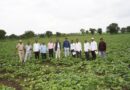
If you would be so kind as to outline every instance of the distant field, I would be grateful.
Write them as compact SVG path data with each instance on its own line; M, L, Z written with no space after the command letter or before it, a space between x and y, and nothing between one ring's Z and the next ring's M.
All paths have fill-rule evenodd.
M0 41L0 90L53 90L130 90L130 34L123 34L111 35L105 34L107 35L100 35L90 36L92 35L84 36L68 36L69 41L70 40L76 40L77 37L80 41L81 41L83 46L84 39L90 41L91 37L94 37L97 42L99 42L100 36L104 38L107 44L107 57L106 59L102 59L98 57L95 61L86 61L84 57L85 57L83 51L82 54L82 59L76 59L71 57L65 58L60 58L62 59L58 62L55 58L50 61L46 61L44 64L41 60L37 61L34 61L34 56L31 61L27 61L26 65L21 65L19 62L16 50L15 48L18 41L19 40L10 40ZM38 39L40 43L44 42L47 44L50 39L51 38L38 38ZM22 41L27 44L27 41L32 41L30 42L34 44L35 38L31 38L33 39L27 39ZM58 38L62 43L65 37L58 37ZM56 40L55 36L51 39L56 42ZM63 50L62 52L62 57L63 55Z

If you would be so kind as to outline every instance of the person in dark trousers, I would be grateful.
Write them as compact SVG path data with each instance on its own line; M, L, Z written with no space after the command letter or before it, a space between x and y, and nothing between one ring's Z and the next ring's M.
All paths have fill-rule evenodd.
M94 39L92 36L90 46L92 57L93 60L97 59L96 58L97 44L97 43Z
M76 57L76 55L75 44L73 40L71 40L70 48L72 56L72 57Z
M48 44L49 58L53 58L54 50L54 44L51 39L50 42Z
M76 38L75 50L76 50L76 54L77 58L81 58L82 56L81 57L82 47L81 42L77 39Z
M69 56L70 52L70 41L69 43L68 38L65 38L65 41L63 42L64 54L65 57Z
M106 42L102 39L104 38L100 38L100 41L98 46L99 56L104 58L105 56L106 58Z
M89 55L90 47L90 43L86 40L85 39L84 45L84 49L86 60L89 60Z
M33 51L35 55L35 59L38 60L39 60L39 56L40 48L40 43L39 45L38 40L35 40L35 43L33 45Z
M42 61L45 61L47 57L47 47L44 42L40 45L40 51L42 59Z

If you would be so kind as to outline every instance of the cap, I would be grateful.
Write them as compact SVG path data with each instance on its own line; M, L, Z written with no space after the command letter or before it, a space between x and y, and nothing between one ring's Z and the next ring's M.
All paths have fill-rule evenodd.
M95 38L92 37L91 39L93 40Z

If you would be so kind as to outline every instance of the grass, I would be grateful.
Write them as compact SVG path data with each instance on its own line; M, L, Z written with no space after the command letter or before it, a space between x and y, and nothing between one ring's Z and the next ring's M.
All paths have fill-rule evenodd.
M70 57L66 58L62 58L59 62L55 58L50 61L47 61L43 63L41 60L35 62L33 57L32 61L27 61L27 63L23 65L20 64L18 58L15 47L18 41L19 40L5 40L0 42L0 60L1 66L0 71L0 82L2 81L1 80L5 80L12 81L17 83L21 86L23 90L130 90L130 39L129 41L130 36L129 34L125 34L109 35L105 34L107 35L101 35L103 36L97 35L93 36L98 43L101 36L102 37L103 37L107 43L107 57L106 59L102 59L98 57L95 61L86 61L84 57L84 53L82 51L83 59L77 59ZM89 42L92 36L90 35L86 36L82 36L78 35L80 36L68 36L69 41L70 40L76 40L77 37L83 44L83 43L86 38ZM43 42L47 43L50 39L51 38L38 38L39 42ZM27 39L23 40L25 44L27 41L31 41L32 44L35 40L35 38L31 38L33 39ZM59 37L59 38L62 43L65 37ZM52 40L55 41L57 37L53 37ZM0 87L3 87L2 84L1 82ZM62 52L62 57L63 55L63 50ZM16 89L18 88L14 87L12 87ZM10 89L8 90L12 90L14 89Z

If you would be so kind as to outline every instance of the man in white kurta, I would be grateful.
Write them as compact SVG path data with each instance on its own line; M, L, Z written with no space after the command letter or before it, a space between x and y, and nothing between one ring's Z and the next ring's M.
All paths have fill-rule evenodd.
M35 58L36 60L39 59L40 49L40 45L37 40L36 40L34 44L33 45L33 51L35 55Z
M90 49L91 49L92 59L95 60L96 58L97 45L97 42L93 39L95 38L91 38Z
M76 54L77 58L81 58L82 47L81 42L80 43L78 39L76 39L75 50L76 50Z
M89 55L90 47L90 43L86 40L85 39L84 46L84 50L86 59L89 60Z

